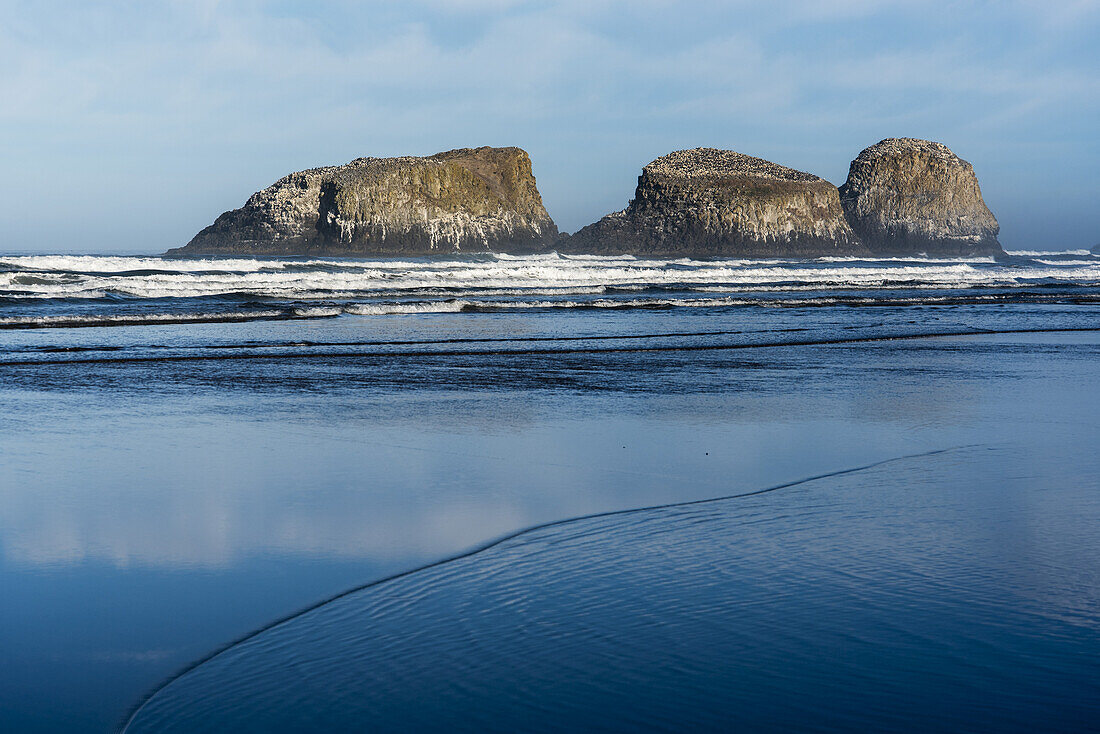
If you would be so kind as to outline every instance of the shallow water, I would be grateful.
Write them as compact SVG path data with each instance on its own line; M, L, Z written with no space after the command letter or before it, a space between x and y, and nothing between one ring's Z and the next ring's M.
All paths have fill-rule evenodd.
M329 731L335 730L560 731L684 730L1077 731L1095 726L1100 716L1100 628L1096 570L1079 551L1093 541L1100 510L1095 455L1042 472L1014 448L979 447L909 458L752 496L580 520L526 533L478 553L352 593L236 645L171 683L140 709L128 731Z
M620 582L585 554L551 563L517 538L507 555L524 573L509 580L508 593L535 594L522 579L543 579L562 563L578 572L556 578L562 584L610 589L606 604L587 617L566 605L568 593L447 618L473 632L457 637L419 625L424 608L386 606L372 621L412 639L430 638L422 647L404 648L406 692L433 690L458 657L478 671L459 692L445 686L424 699L456 712L494 695L502 703L499 722L529 715L534 698L487 670L517 654L518 636L476 632L530 618L550 631L528 639L526 679L540 682L598 630L605 645L585 658L577 681L601 671L610 676L600 695L565 682L537 699L584 718L585 701L600 701L613 727L615 695L657 697L644 681L675 688L677 678L615 674L617 656L637 654L612 635L625 606L656 625L681 591L668 580L693 558L727 561L747 579L773 562L799 582L779 597L814 610L824 640L852 614L863 620L839 648L852 675L873 678L883 658L898 654L898 638L872 632L887 617L857 602L874 596L931 546L900 543L881 564L866 560L850 578L824 571L807 551L843 558L836 536L942 523L947 487L975 487L974 506L957 508L948 540L961 575L938 577L939 565L927 568L918 595L901 596L922 638L937 641L901 680L908 687L935 677L934 664L958 663L973 687L1022 655L1036 687L1006 689L1036 700L1033 720L1051 685L1079 673L1058 700L1068 712L1087 713L1082 697L1097 674L1066 651L1096 653L1097 260L1082 253L1025 256L1027 261L934 263L904 285L883 270L922 268L893 261L862 266L883 284L838 287L851 263L599 265L618 284L645 268L652 283L619 293L593 282L600 268L579 267L592 293L537 298L617 300L620 307L465 307L454 312L356 313L357 308L401 301L363 271L405 270L390 280L425 278L415 270L502 270L493 289L547 263L304 263L309 289L273 296L257 285L250 293L169 296L73 292L4 295L0 318L21 326L0 331L0 727L20 731L107 730L182 667L273 620L355 586L462 552L521 527L604 511L742 493L812 475L946 447L975 447L832 481L828 491L849 500L834 509L790 506L811 489L766 494L752 500L763 529L758 545L731 546L728 537L745 501L735 501L714 520L661 514L659 543L618 523L598 521L585 532L644 588L672 589L652 597ZM732 681L761 667L714 666L701 649L764 633L750 625L738 632L723 603L737 574L724 572L682 644L675 637L664 659L646 623L621 627L648 641L652 665L703 666ZM54 273L91 289L98 278L114 289L152 277L141 270L212 268L210 263L15 260L0 256L11 272ZM508 573L487 555L448 583L414 581L441 605L475 589L489 599L501 590L474 580ZM657 281L690 274L692 299L713 302L681 306L646 302L684 296L653 291ZM682 723L716 727L715 689L686 698L700 713ZM439 710L389 708L384 719L371 696L354 695L376 724ZM774 642L793 655L827 656L808 625L806 636ZM1036 589L1050 590L1032 647L1021 647ZM202 717L168 689L149 713ZM221 318L251 300L280 313L240 322ZM350 269L358 285L334 298L324 269ZM917 503L902 502L886 513L868 498L919 496L906 493L912 476L924 488ZM216 265L238 273L290 269L288 260ZM334 665L319 693L337 695L354 666ZM775 691L799 689L798 678L770 668L764 677ZM982 715L1002 723L1013 709L1003 696L991 698ZM955 703L934 714L945 727L973 719ZM280 667L254 667L248 680L283 684ZM965 270L986 282L949 288L941 279ZM171 323L170 314L218 313L205 323ZM336 308L335 315L292 320L293 309ZM432 304L468 294L431 295L421 288L409 299ZM972 590L1001 598L971 614ZM516 291L482 300L530 302L532 293ZM343 716L356 709L325 703L317 714ZM997 476L1013 501L995 508ZM829 609L814 605L822 589L838 597ZM666 551L667 565L644 550L649 542ZM74 326L130 318L125 326ZM250 720L248 708L221 712ZM1056 628L1057 613L1078 621Z

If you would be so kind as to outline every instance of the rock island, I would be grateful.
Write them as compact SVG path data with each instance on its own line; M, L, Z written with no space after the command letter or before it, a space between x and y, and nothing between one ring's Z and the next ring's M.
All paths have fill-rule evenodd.
M975 256L1001 253L998 222L985 204L972 166L940 143L910 138L888 138L862 151L850 166L847 181L839 188L816 175L730 150L699 148L671 152L644 166L630 204L569 236L560 233L543 205L526 151L514 147L459 149L424 157L360 158L347 164L292 173L251 196L242 208L226 212L171 255L417 256L465 252L609 254L668 257L811 258L833 256Z
M551 250L559 232L541 202L527 153L516 147L451 150L427 157L359 158L345 165L312 169L291 174L251 196L243 207L222 214L184 247L169 251L170 255L240 254L261 255L420 255L488 251L520 253Z
M851 255L867 253L845 218L836 186L817 176L733 151L703 148L672 152L644 166L633 199L626 208L580 230L561 244L563 251L579 253L711 257L815 257L825 255Z
M853 229L872 252L881 255L909 255L918 254L958 256L999 254L1003 251L997 239L999 224L983 200L977 178L970 163L960 158L943 144L910 138L889 138L863 150L851 164L847 181L840 188L841 202Z

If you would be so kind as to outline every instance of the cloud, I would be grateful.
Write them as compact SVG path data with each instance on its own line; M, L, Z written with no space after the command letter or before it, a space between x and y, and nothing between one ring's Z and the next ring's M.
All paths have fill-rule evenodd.
M486 143L519 144L531 150L551 210L569 230L624 202L630 191L617 191L653 153L689 144L724 145L762 154L797 145L810 152L803 167L818 166L839 147L858 149L884 133L920 133L962 146L1034 140L1044 125L1061 138L1076 141L1075 120L1098 113L1097 56L1090 43L1099 23L1096 2L955 4L946 9L925 0L902 2L795 0L786 3L700 2L689 7L670 2L539 2L520 0L421 0L400 6L378 2L207 2L2 4L0 32L0 132L10 145L0 158L9 170L39 169L26 180L0 189L0 238L37 209L50 186L88 190L90 179L107 180L116 191L93 190L81 214L96 228L122 216L122 201L158 208L156 197L173 182L195 207L236 205L252 190L292 168L342 161L363 154L429 153L450 146ZM214 211L164 214L159 239L174 245ZM604 173L612 160L624 168Z

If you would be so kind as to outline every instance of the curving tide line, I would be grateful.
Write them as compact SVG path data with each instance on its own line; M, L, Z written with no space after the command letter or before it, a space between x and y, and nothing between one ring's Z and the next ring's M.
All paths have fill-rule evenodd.
M359 592L477 555L521 536L541 530L594 519L635 514L658 510L686 507L757 496L795 487L819 480L858 473L896 462L929 457L966 449L977 448L982 444L967 444L888 458L855 467L831 471L752 491L701 499L600 512L540 523L517 530L466 551L348 589L277 619L220 647L170 676L141 699L122 724L119 734L124 734L148 703L159 693L181 678L233 648L257 637L262 634L331 603Z
M511 349L506 350L474 349L332 352L300 352L221 354L196 354L120 357L93 357L58 360L18 360L0 361L0 367L57 366L80 364L117 364L257 360L339 359L358 358L477 357L553 356L591 354L720 351L768 348L824 346L970 336L1086 332L1099 332L1100 327L1075 327L1041 328L990 329L971 328L959 330L820 339L724 344L659 345L642 346ZM576 339L617 339L654 338L671 335L629 336L572 337ZM541 338L519 339L519 341L537 341ZM546 340L561 341L569 340L541 337ZM458 339L439 343L458 343Z

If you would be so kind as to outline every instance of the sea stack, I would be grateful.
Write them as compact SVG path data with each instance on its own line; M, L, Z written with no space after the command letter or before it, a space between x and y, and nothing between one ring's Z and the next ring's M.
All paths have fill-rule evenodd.
M541 201L527 153L516 147L454 150L426 157L359 158L346 165L312 169L291 174L251 196L242 208L226 212L183 247L169 251L170 255L244 254L255 255L419 255L487 251L522 253L549 249L559 234Z
M698 148L673 152L654 160L643 168L634 197L625 210L607 216L564 241L560 247L565 251L579 253L706 257L812 257L866 253L845 219L836 187L817 176L729 150Z
M873 253L883 255L915 255L919 254L957 256L998 254L1004 252L997 240L999 224L983 200L977 178L970 163L958 157L943 144L911 138L888 138L862 151L852 163L846 183L840 187L841 202L851 227Z

